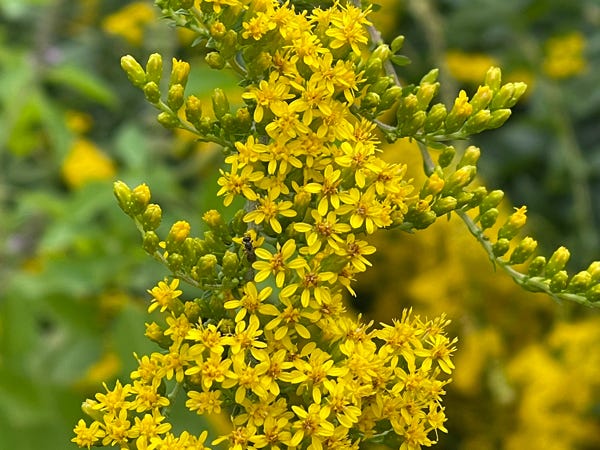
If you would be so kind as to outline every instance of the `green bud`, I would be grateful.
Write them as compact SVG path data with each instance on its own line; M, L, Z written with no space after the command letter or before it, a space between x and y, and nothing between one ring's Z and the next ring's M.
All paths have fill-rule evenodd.
M368 61L366 67L364 71L363 78L366 80L367 84L374 84L378 80L383 68L383 64L381 59L371 56Z
M392 53L388 45L386 44L381 44L372 52L372 56L381 60L382 61L386 61L390 57Z
M436 221L437 217L435 212L431 210L426 210L428 211L423 211L417 212L413 216L411 213L411 220L408 220L408 214L406 219L414 224L415 229L424 229L428 227Z
M389 88L385 91L381 97L381 100L378 106L380 110L385 110L389 108L401 97L402 93L402 87L394 85Z
M401 35L399 35L392 40L391 45L391 50L394 54L398 52L402 47L404 43L405 37Z
M479 206L479 211L481 215L488 210L495 207L499 205L502 200L504 196L504 192L500 190L495 190L487 194L485 198L484 198Z
M131 208L131 189L124 182L120 181L116 181L113 185L113 192L118 201L120 207L126 214L130 214Z
M600 280L600 261L595 261L590 264L590 265L587 270L590 274L592 278L592 283L598 283Z
M505 238L510 240L515 237L519 230L523 228L526 223L527 219L526 214L526 208L522 207L517 209L514 213L510 215L498 232L498 238Z
M170 81L169 85L180 84L183 86L185 86L187 82L190 70L190 66L188 62L177 60L176 58L172 58L172 69L171 74Z
M237 47L238 41L238 36L235 30L229 29L222 38L220 52L222 57L226 60L233 57L236 53L238 49ZM248 61L248 59L245 60Z
M213 90L212 98L212 102L214 113L218 120L222 119L225 114L230 113L230 108L228 100L226 95L222 89L218 88Z
M224 68L226 64L226 60L223 58L219 52L209 52L205 57L205 61L210 68L219 70Z
M147 185L144 183L135 187L131 192L131 212L134 214L138 214L143 212L147 207L149 203L151 196L150 190Z
M436 83L439 74L439 70L438 68L434 68L429 71L425 76L423 76L419 83L420 85L427 84L431 84Z
M592 282L592 277L588 271L581 271L573 276L568 285L568 291L576 293L583 293L588 289Z
M465 133L469 135L479 133L487 129L488 129L488 124L491 118L491 114L489 110L484 109L479 111L473 115L467 120L462 129Z
M475 167L481 155L481 152L479 148L475 146L471 145L466 148L462 155L458 164L457 163L457 168L459 168L470 165Z
M510 265L521 264L525 262L528 258L532 256L535 251L537 247L537 242L529 236L523 239L517 246L513 251L510 257L509 262Z
M447 194L453 194L458 192L462 188L466 186L475 178L477 171L476 167L471 165L466 165L451 173L447 180L442 193Z
M393 81L388 77L380 77L377 81L368 88L368 93L373 92L379 95L381 95L392 85Z
M552 276L549 286L551 292L557 293L563 291L567 287L568 279L568 275L566 271L562 270Z
M413 136L417 131L421 129L426 119L427 115L426 111L416 111L411 119L405 122L404 123L401 128L401 134L405 136Z
M184 259L182 255L177 253L170 253L167 257L167 265L169 269L170 270L175 273L179 271L183 266Z
M586 298L591 302L595 303L600 301L600 284L594 284L585 294Z
M416 93L418 105L418 109L425 110L429 105L439 90L440 82L435 83L424 83L419 86Z
M473 108L473 112L475 113L484 109L489 105L493 97L493 91L489 86L485 85L479 87L476 93L471 100L470 103Z
M173 111L177 111L183 106L184 100L184 89L183 85L179 84L174 84L169 87L167 99L167 104Z
M185 102L185 118L197 128L198 128L202 114L202 107L201 102L195 95L190 95Z
M226 251L223 257L222 262L222 267L223 275L227 277L232 278L238 274L240 263L238 254L230 251Z
M492 112L486 128L487 130L495 129L503 125L508 119L511 116L512 112L510 109L499 109Z
M510 108L514 106L520 98L525 92L527 88L526 84L522 82L515 82L517 83L513 83L514 87L514 91L509 101L507 102L505 106L506 108Z
M178 127L180 124L179 118L173 114L169 112L162 112L157 115L157 120L164 128L170 129Z
M456 196L457 201L457 205L456 209L462 208L463 207L471 202L474 196L473 192L461 191Z
M486 196L488 195L487 190L484 186L479 186L469 192L474 195L473 196L469 202L467 206L468 209L471 209L480 206L480 205ZM481 215L481 210L480 213Z
M410 119L418 109L418 100L415 94L410 94L405 97L399 105L397 112L397 123L400 128L404 123L406 121Z
M528 276L533 277L541 276L544 272L546 264L546 258L543 256L536 256L531 262L528 267Z
M442 128L443 123L447 116L447 111L445 105L438 103L433 105L429 111L426 120L424 124L424 133L430 133L438 131Z
M213 278L216 274L216 268L218 263L217 258L214 254L207 254L199 258L197 268L200 278Z
M497 67L490 67L487 72L485 78L485 84L491 89L494 94L500 89L501 83L501 69Z
M550 258L546 266L545 270L545 274L548 279L553 276L564 268L570 257L570 252L565 247L561 246L556 250Z
M435 201L432 206L432 210L436 213L437 216L441 216L456 209L457 203L457 199L451 196L450 196L440 198Z
M506 108L508 104L512 98L515 92L515 85L512 83L507 83L501 87L499 91L495 94L491 102L490 107L491 110Z
M374 92L367 92L367 93L363 98L361 104L361 108L364 110L369 110L375 108L379 105L380 101L380 95Z
M162 218L162 211L159 205L155 204L148 204L148 205L143 213L141 221L144 231L152 230L156 230L160 225Z
M187 319L188 323L197 323L200 319L200 315L201 310L200 306L195 302L189 301L184 303L184 313Z
M143 236L143 240L142 247L148 254L153 255L158 249L160 240L157 234L153 231L146 231Z
M195 238L187 237L183 242L181 249L181 253L185 260L188 264L197 260L198 256L197 252L198 248Z
M499 240L495 242L492 246L492 250L495 257L498 258L502 256L507 253L510 247L510 241L507 239L499 239Z
M146 65L146 74L148 82L152 82L158 85L160 82L162 75L163 66L162 61L162 56L157 53L153 53L149 58Z
M479 221L482 231L491 227L496 223L499 213L499 211L495 208L491 208L488 210L479 217Z
M226 26L221 22L217 20L212 23L209 30L210 34L215 40L219 40L223 38L224 37L227 30Z
M144 70L140 64L130 55L127 55L122 57L120 61L122 69L126 72L127 76L134 86L139 87L143 87L147 80Z
M438 158L438 165L443 168L448 167L451 163L454 158L456 151L454 147L452 146L446 146L446 147L442 152Z
M143 88L143 92L145 97L150 103L154 104L158 104L161 98L161 94L157 83L151 81L146 83Z

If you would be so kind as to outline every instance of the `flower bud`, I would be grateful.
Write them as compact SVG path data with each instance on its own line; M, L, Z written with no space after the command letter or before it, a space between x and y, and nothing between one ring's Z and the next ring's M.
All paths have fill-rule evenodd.
M486 129L490 130L495 129L503 125L508 119L511 116L512 112L510 109L499 109L491 112L490 120L488 121Z
M167 245L169 242L181 244L189 236L191 228L190 225L187 221L176 221L172 226L167 237Z
M482 231L491 227L495 224L499 214L499 211L495 208L491 208L488 210L479 217L479 221Z
M365 96L363 98L361 104L361 109L365 110L369 110L375 108L379 105L381 99L380 98L379 94L378 94L374 92L367 92Z
M492 245L492 249L494 256L498 258L502 256L507 253L510 247L510 241L507 239L500 239Z
M544 272L546 264L546 258L543 256L536 256L531 262L528 267L528 276L533 277L541 276Z
M565 247L561 246L555 251L548 261L545 270L545 276L548 278L552 277L564 268L570 257L570 252Z
M490 67L487 72L485 78L485 85L491 89L494 94L500 89L501 83L501 69L497 67Z
M240 267L240 263L238 255L235 253L230 251L226 251L223 257L222 262L222 272L225 277L232 278L236 276L238 272Z
M490 109L493 110L505 108L512 98L515 92L515 87L513 83L507 83L501 87L499 91L495 94L490 104Z
M440 83L436 82L437 83L424 83L419 86L416 95L419 109L424 110L428 107L434 97L437 93L439 89Z
M385 91L381 97L381 100L378 106L380 110L385 110L389 108L401 97L402 93L402 87L394 85L390 87Z
M549 286L551 292L557 293L563 291L567 286L568 279L568 275L566 271L562 270L553 275L550 281Z
M523 239L517 246L513 251L510 257L509 262L510 265L521 264L525 262L528 258L532 256L535 251L537 247L537 242L529 236Z
M197 267L197 271L200 278L213 278L216 274L216 269L218 262L216 256L213 254L207 254L199 258Z
M381 44L372 52L372 56L381 60L382 61L386 61L390 57L392 53L390 50L389 46L386 44Z
M184 89L183 85L179 84L174 84L169 87L167 99L167 104L173 111L177 111L183 106L184 100Z
M480 158L481 152L479 148L475 146L471 145L466 148L458 164L457 165L457 169L468 165L475 166Z
M141 65L130 55L127 55L122 57L120 61L122 69L126 72L127 76L134 86L142 88L146 81L146 75Z
M178 253L170 253L167 257L167 265L170 271L174 273L175 273L179 271L183 267L184 259L182 255Z
M222 38L220 52L222 57L227 60L227 59L231 58L235 55L238 50L237 46L238 42L237 43L238 36L235 30L229 29ZM248 59L245 60L248 61Z
M451 196L450 196L440 198L435 201L432 206L432 210L436 213L437 216L441 216L456 209L457 203L457 199Z
M587 270L590 273L591 277L592 283L596 283L600 281L600 261L595 261L590 264L590 265Z
M410 94L403 98L403 99L400 103L396 113L398 126L401 127L405 122L411 118L418 109L418 100L415 94Z
M118 201L119 206L125 213L129 214L131 209L131 189L124 182L120 181L116 181L113 185L113 192Z
M163 66L162 61L162 56L157 53L152 53L149 58L146 65L146 74L148 82L152 82L158 85L160 82L162 75Z
M493 97L492 89L488 85L480 86L479 87L476 93L471 100L470 103L473 108L473 112L478 112L486 108L490 103Z
M488 124L491 118L491 114L489 110L483 109L474 114L467 120L462 129L463 132L469 135L476 134L488 129Z
M143 92L145 97L150 103L155 104L159 103L161 96L161 94L157 83L151 81L146 83L143 88Z
M468 209L472 209L479 206L483 202L484 198L488 195L487 190L484 186L479 186L469 192L473 195L467 206ZM480 210L480 214L482 213Z
M472 200L474 196L474 193L465 191L461 191L456 195L457 205L456 209L462 208L464 206L469 204Z
M168 129L176 128L180 124L179 118L173 114L169 112L165 112L163 111L157 115L157 121L164 127Z
M252 122L252 117L247 107L241 107L236 110L234 118L234 122L235 126L238 130L245 131L251 130Z
M592 282L592 277L588 271L581 271L573 276L568 285L568 291L576 293L583 293L588 289Z
M438 131L442 128L442 125L447 116L447 111L445 105L438 103L433 105L427 114L427 117L424 124L424 133L430 133Z
M212 37L217 40L222 39L225 34L227 30L226 26L221 22L217 20L212 23L209 30L211 37Z
M209 52L205 57L205 61L210 68L219 70L224 68L226 64L226 60L223 58L219 52Z
M430 195L434 196L440 193L445 185L445 182L436 171L425 181L420 193L420 198L424 198Z
M448 133L452 133L459 130L472 112L472 106L468 103L468 98L464 90L461 90L458 97L455 100L453 107L446 118L445 123L445 128Z
M218 88L213 90L212 99L212 103L214 112L217 119L222 119L224 115L230 113L230 108L228 100L226 95L222 89Z
M201 310L199 304L194 301L187 301L184 305L184 313L187 319L188 323L196 323L200 320Z
M588 290L585 294L586 297L590 302L595 303L600 301L600 284L595 284L589 289Z
M427 113L421 110L422 111L416 111L413 116L409 120L405 122L401 128L401 134L405 136L412 136L420 129L421 129L426 119Z
M155 204L149 204L146 208L142 216L142 220L141 220L144 231L152 230L156 230L160 225L162 217L162 211L159 205Z
M494 190L486 195L479 206L479 210L480 214L486 213L486 211L499 205L502 200L504 196L504 192L500 190Z
M393 80L392 80L388 77L384 76L378 78L377 81L368 88L368 92L373 92L379 95L381 95L393 84Z
M131 195L131 210L134 214L138 214L144 211L148 205L151 197L150 188L144 183L137 186L132 190Z
M414 227L418 230L422 230L426 228L434 222L437 218L437 214L430 210L425 211L417 211L413 214L407 215L407 220L412 223ZM410 220L408 219L410 216Z
M512 84L514 85L514 90L512 95L510 99L506 104L505 106L506 108L510 108L514 106L520 98L525 92L527 88L526 84L522 82L517 82Z
M201 102L195 95L190 95L185 102L185 116L187 120L197 128L199 127L201 116L202 118L202 107Z
M383 64L381 59L371 56L368 61L366 67L364 71L363 77L368 84L374 84L378 80L380 75L383 68Z
M174 57L172 60L172 69L171 74L170 81L169 85L180 84L183 86L185 86L187 82L190 70L190 66L188 62L178 60Z
M146 231L143 236L143 240L142 245L143 248L148 254L153 255L158 249L160 240L157 234L153 231Z
M525 225L527 220L526 213L527 209L524 205L523 207L519 208L512 214L511 214L507 220L499 230L498 233L498 239L505 238L509 240L515 237L519 230Z
M446 146L438 158L438 165L443 168L448 167L451 163L456 153L455 148L452 146Z
M466 186L475 178L477 171L476 167L471 165L467 165L462 167L461 167L450 175L446 181L446 183L442 192L446 194L452 194L458 192L462 188Z

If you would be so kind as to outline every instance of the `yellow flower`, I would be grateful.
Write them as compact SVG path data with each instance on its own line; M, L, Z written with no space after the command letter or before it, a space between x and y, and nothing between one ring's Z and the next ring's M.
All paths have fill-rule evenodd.
M239 322L245 318L247 313L254 315L258 313L265 314L265 311L270 311L273 305L263 303L271 296L272 288L268 286L262 289L259 293L254 282L247 282L244 287L244 293L241 299L230 300L224 303L225 309L239 309L235 317L235 322Z
M80 447L86 447L89 449L97 443L101 439L105 436L105 432L100 428L100 423L96 421L91 422L89 428L83 419L79 419L78 423L74 429L75 437L70 440Z
M200 392L193 390L187 391L188 399L186 402L186 407L191 411L195 411L201 415L205 413L212 414L219 414L221 411L221 406L223 402L220 398L222 392L218 390L216 391L211 391L207 390Z
M174 305L174 301L182 294L182 291L177 289L179 283L179 279L175 278L168 284L164 281L160 281L157 286L147 291L153 296L152 302L148 308L148 312L152 312L160 306L160 311L163 312Z
M220 169L221 176L217 182L222 188L217 193L218 196L225 195L224 202L224 206L229 206L233 201L236 195L242 195L251 201L255 201L258 197L250 185L256 182L263 178L263 172L257 171L255 172L252 166L248 165L243 167L240 174L237 174L238 168L238 164L234 161L231 168L231 172L227 173Z
M115 166L112 160L106 155L92 142L86 139L81 138L75 140L63 162L62 169L62 177L70 188L79 188L88 182L94 180L105 180L113 178L116 172Z
M280 77L277 72L270 72L269 80L260 80L258 87L250 87L247 92L242 94L243 99L256 101L256 105L253 117L255 122L259 123L263 120L265 112L265 108L278 115L282 114L285 108L285 101L295 96L289 93L289 83L284 77Z
M584 36L578 32L573 32L565 35L551 38L546 44L546 52L542 67L544 72L551 78L560 79L568 78L582 73L586 69L587 63L584 56L585 44Z
M257 261L252 264L253 268L258 271L254 278L256 282L261 282L265 280L271 275L275 276L275 283L277 287L282 288L285 281L286 273L289 269L293 269L300 264L306 264L304 260L298 258L288 264L286 261L293 256L296 250L296 244L294 240L290 239L285 242L282 247L278 242L276 245L276 251L274 254L263 248L256 248L255 251L256 256L265 261Z
M323 450L323 441L328 437L333 435L335 427L332 423L327 420L332 412L329 406L322 406L313 402L307 409L293 404L292 409L298 418L293 424L293 428L296 430L291 441L293 447L299 446L305 438L310 440L309 448L313 450Z
M347 223L339 222L335 211L330 211L326 217L322 217L317 210L312 210L311 213L314 223L312 224L302 222L294 224L294 230L305 234L307 246L301 249L299 253L313 255L320 250L323 243L326 243L329 247L335 251L339 250L339 244L345 241L338 235L341 234L351 232L351 226Z
M276 202L274 193L269 192L267 196L258 198L258 204L255 209L246 214L243 218L244 222L253 222L258 225L264 221L269 225L274 232L278 234L282 233L282 227L278 219L278 216L289 217L294 217L297 213L292 209L293 203L287 200Z
M348 45L356 55L360 55L361 51L358 44L363 45L368 44L368 38L367 31L365 27L372 24L365 18L370 12L370 7L364 10L355 7L349 4L347 7L333 13L331 17L331 27L326 31L326 35L333 38L332 42L329 44L331 49L336 49Z
M119 35L128 41L131 45L138 46L141 44L144 34L144 27L148 24L156 21L155 9L148 3L139 1L131 3L105 18L102 23L103 30L110 34Z

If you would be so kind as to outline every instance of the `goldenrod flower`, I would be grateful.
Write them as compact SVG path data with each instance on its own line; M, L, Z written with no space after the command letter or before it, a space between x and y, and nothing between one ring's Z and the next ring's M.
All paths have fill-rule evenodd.
M239 309L235 317L235 322L239 322L245 318L247 313L254 315L258 313L265 314L265 311L270 311L272 305L263 303L271 296L272 288L268 286L262 289L259 294L256 285L252 282L245 283L243 296L239 299L226 301L224 305L226 309Z
M160 281L157 286L147 291L153 296L152 302L148 308L148 312L152 312L160 306L160 312L163 312L174 305L174 301L182 294L182 291L177 289L179 283L179 279L175 278L168 284L164 281Z
M104 180L112 178L116 172L116 168L112 160L105 154L92 142L83 138L78 138L72 145L62 165L62 175L66 183L72 188L79 188L90 181L97 180Z
M101 440L105 436L105 432L99 427L101 426L100 422L94 421L88 426L84 420L80 419L74 429L75 437L70 440L80 447L86 447L89 449Z
M258 225L262 223L263 221L269 225L275 233L280 234L282 231L282 227L278 219L278 216L289 217L294 217L297 213L292 209L293 205L292 201L284 200L276 202L274 193L269 192L267 196L258 198L258 204L255 209L246 214L243 218L244 222L253 222Z
M238 164L234 162L231 168L231 172L227 173L220 169L221 176L217 182L222 187L217 193L218 196L225 195L224 202L224 206L229 206L233 201L236 195L242 195L251 201L257 200L258 196L251 187L251 184L256 182L263 178L263 172L258 171L254 171L253 167L249 165L244 166L239 174L237 174L238 168Z
M344 241L340 234L348 233L352 229L349 224L342 222L338 222L338 217L334 211L329 212L326 217L322 217L320 213L316 210L312 210L311 213L314 223L312 224L302 222L294 224L294 229L299 232L305 233L307 246L299 250L303 254L315 255L321 248L323 243L327 243L328 247L335 251L339 250L339 244Z
M278 242L276 245L276 252L272 253L264 248L255 248L256 256L265 261L256 261L251 265L257 272L254 278L256 282L261 282L265 280L272 274L275 278L275 285L280 288L283 287L287 272L291 269L297 268L300 265L305 265L306 263L303 259L297 258L289 263L285 262L295 254L296 248L295 240L291 239L285 242L282 247Z

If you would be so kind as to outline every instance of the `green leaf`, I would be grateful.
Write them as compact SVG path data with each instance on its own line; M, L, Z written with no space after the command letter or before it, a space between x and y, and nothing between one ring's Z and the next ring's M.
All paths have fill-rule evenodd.
M397 66L403 66L407 65L411 63L411 61L407 56L403 55L391 55L390 60Z
M79 93L88 99L102 104L108 107L113 107L117 104L118 99L111 88L102 80L93 74L82 68L74 65L65 65L55 66L46 73L46 77L49 82L64 86Z

